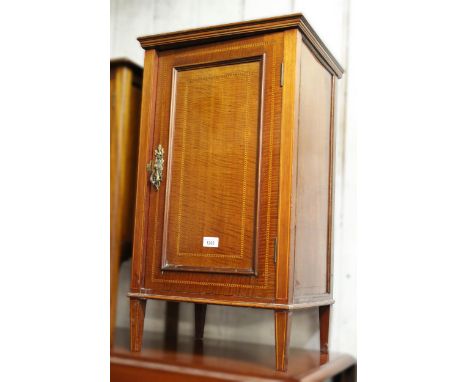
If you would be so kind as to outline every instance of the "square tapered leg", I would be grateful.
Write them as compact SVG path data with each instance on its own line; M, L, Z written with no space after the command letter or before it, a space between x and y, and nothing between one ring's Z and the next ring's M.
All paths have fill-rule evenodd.
M329 327L330 317L330 305L319 306L319 315L320 337L320 349L321 353L327 354L328 352Z
M279 371L287 371L288 360L289 346L290 337L291 319L292 311L288 310L276 310L275 313L275 341L276 363L276 369Z
M130 345L131 351L137 352L141 351L144 322L145 313L146 305L146 300L141 299L131 298L130 301Z
M199 340L203 339L204 333L205 320L206 316L207 304L205 304L195 303L195 340Z

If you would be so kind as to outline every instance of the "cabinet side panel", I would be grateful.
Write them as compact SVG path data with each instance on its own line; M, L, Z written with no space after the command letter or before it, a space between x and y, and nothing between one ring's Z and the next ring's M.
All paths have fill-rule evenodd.
M301 68L298 139L297 143L296 216L295 251L295 268L294 301L299 302L308 300L311 296L327 293L328 231L328 224L330 165L330 124L332 84L332 76L319 62L307 46L303 43L301 51Z

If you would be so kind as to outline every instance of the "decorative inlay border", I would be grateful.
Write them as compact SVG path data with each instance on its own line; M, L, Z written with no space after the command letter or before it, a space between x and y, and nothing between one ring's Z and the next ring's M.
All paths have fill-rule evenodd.
M151 281L159 283L181 284L190 285L209 286L233 288L233 287L249 289L267 289L269 280L270 232L271 200L272 167L273 153L274 131L275 92L274 90L277 77L276 73L277 71L276 65L277 55L277 44L270 41L264 41L266 42L256 43L238 46L233 46L203 52L208 54L243 49L250 47L271 45L272 49L272 79L270 83L271 93L271 106L269 135L269 157L267 204L266 244L265 247L265 265L263 271L263 284L250 285L250 284L207 282L183 280L174 280L159 278L156 274L156 253L157 249L156 242L157 235L154 235L153 249L152 254L152 264ZM161 64L160 71L162 72L161 87L167 86L167 71ZM155 220L157 223L159 212L159 205L157 205ZM200 53L186 54L182 57L197 55ZM160 129L160 138L162 135L162 129Z
M222 53L241 49L247 49L262 46L266 46L270 45L275 46L271 41L266 41L264 42L258 43L254 43L238 45L228 46L228 47L212 49L208 50L204 50L203 53L204 54ZM200 53L196 52L188 52L188 53L178 56L178 58L182 58L181 59L200 55Z
M185 117L182 129L181 170L178 209L178 221L176 237L176 248L177 256L197 256L215 258L235 258L242 259L244 256L245 219L246 211L245 212L246 199L247 177L246 175L248 162L247 158L249 129L245 122L244 131L243 180L242 207L241 218L241 233L240 254L202 253L180 252L180 239L182 216L183 187L185 156L185 142L187 119ZM240 77L243 76L247 77L247 89L250 88L251 77L257 73L252 72L239 72L235 73L228 73L223 75L207 76L194 79L190 79L184 89L184 107L183 111L186 113L188 109L188 91L190 84L194 82L210 80L218 78ZM247 123L247 106L249 103L249 92L247 92L246 108L245 113L245 119Z

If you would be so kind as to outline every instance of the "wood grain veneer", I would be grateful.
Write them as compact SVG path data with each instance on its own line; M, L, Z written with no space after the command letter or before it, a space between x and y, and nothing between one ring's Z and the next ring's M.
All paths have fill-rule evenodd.
M110 61L110 271L110 336L112 344L117 304L117 294L120 263L131 256L133 233L135 197L136 185L136 160L138 152L139 121L141 102L141 90L142 68L128 60L118 59Z
M163 262L162 269L232 273L255 274L257 216L260 121L260 114L263 56L251 60L229 61L221 65L216 63L212 66L177 67L173 73L173 106L170 130L167 176L168 190L166 194L164 228L162 248ZM217 248L203 247L203 236L222 238Z
M278 192L279 188L278 160L280 141L280 121L281 100L280 71L283 39L281 33L265 36L161 52L159 60L156 113L158 117L153 128L153 146L160 144L167 149L167 171L159 192L150 192L147 207L147 238L144 283L145 293L184 292L256 298L262 301L273 301L275 293L274 239L277 235ZM218 155L227 175L208 180L200 177L221 167L214 163L211 171L209 158L196 156L202 150L215 153L216 147L202 149L203 145L195 142L188 146L184 155L193 158L191 166L198 166L198 173L189 172L181 184L182 150L176 148L183 136L183 129L177 137L176 129L182 126L185 113L183 107L177 108L178 101L175 68L190 68L197 62L210 64L209 69L234 74L229 85L224 84L222 93L210 93L207 103L198 103L197 110L189 110L190 123L185 128L199 129L201 125L205 134L211 124L232 137L221 141L213 134L224 151L224 156ZM192 250L183 252L199 254L195 256L181 256L175 251L176 245L171 245L171 234L175 238L179 231L178 224L171 224L173 212L183 223L202 218L203 209L198 208L203 198L210 204L215 204L217 199L209 200L206 191L222 193L217 209L228 209L197 226L197 237L193 237ZM232 103L245 101L245 97L232 97L232 87L237 89L234 84L246 84L246 71L255 77L247 89L262 107L252 102L247 111L237 110L237 116L247 128L232 124ZM220 216L227 226L221 233L219 252L200 248L203 237L218 233ZM242 211L245 207L255 212L254 216L245 212L245 238L241 237ZM242 203L244 170L246 173L246 198L251 195L244 208ZM199 192L183 192L183 201L179 191L189 186L195 190L199 181ZM194 232L187 224L183 233L186 242ZM226 168L226 155L235 163ZM233 137L239 139L239 149L235 149ZM194 139L207 138L196 133L191 133ZM246 59L254 61L242 64L231 64ZM142 187L149 188L148 181L144 178ZM176 260L179 267L167 266ZM240 251L242 241L245 246L245 254ZM246 277L245 273L257 275L257 277ZM211 104L218 105L217 110L213 110ZM210 276L200 270L211 271ZM217 77L210 82L218 82ZM222 248L224 242L229 246Z
M299 120L297 142L295 205L295 261L302 266L295 267L294 302L300 302L306 300L307 296L327 293L327 265L329 250L327 236L329 219L328 210L330 205L329 194L330 155L331 147L329 143L331 125L330 121L332 82L332 76L322 66L305 44L301 45L300 65L301 69L300 80Z
M288 339L291 312L296 309L320 307L321 347L326 352L328 342L329 308L333 302L331 286L334 140L333 132L334 80L342 75L342 69L303 17L297 14L286 16L198 29L140 38L141 46L146 49L137 188L137 199L131 292L133 323L144 316L144 306L140 301L158 299L176 302L186 301L196 303L196 337L202 338L206 304L215 304L272 309L276 318L277 369L287 369ZM160 145L165 149L163 177L158 190L149 181L145 166L153 157L153 151ZM132 323L132 349L139 350L141 343L141 327ZM215 237L220 241L213 247L204 245L204 237Z

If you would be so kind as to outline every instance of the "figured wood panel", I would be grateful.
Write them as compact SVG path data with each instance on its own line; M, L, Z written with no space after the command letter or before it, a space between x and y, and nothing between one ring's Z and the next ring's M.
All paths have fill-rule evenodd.
M323 294L327 292L328 247L330 172L331 105L332 89L332 76L320 63L304 43L301 48L301 60L299 118L297 145L296 179L296 205L295 264L294 301L301 302L316 294Z
M170 129L170 149L168 171L169 175L163 245L164 269L254 274L258 179L257 172L259 161L258 153L262 76L262 61L261 57L249 62L220 62L208 67L202 66L176 68L174 74L172 119ZM217 247L205 247L203 237L218 238Z
M277 233L281 107L282 98L280 80L283 40L282 32L268 35L159 52L154 123L150 143L152 150L160 143L171 156L166 158L167 162L176 164L180 170L180 149L172 149L172 144L180 146L181 135L177 136L179 89L175 78L181 75L186 76L181 83L189 81L191 77L200 78L202 72L214 75L218 70L224 74L237 73L242 74L234 82L206 85L203 81L196 80L193 87L209 91L209 99L217 104L216 94L222 90L226 96L224 102L233 104L238 110L212 114L217 108L196 97L197 90L191 92L191 98L211 111L202 115L192 108L187 114L188 126L195 131L206 131L215 126L220 114L228 125L234 126L231 118L236 119L236 131L230 128L225 131L212 130L210 140L216 143L218 132L225 141L229 134L238 141L238 148L229 140L223 144L228 154L225 158L214 158L213 167L214 172L220 169L223 160L229 159L229 172L222 176L218 186L230 192L224 194L220 209L228 208L234 220L225 223L230 249L224 249L229 257L222 260L208 256L196 256L196 269L205 268L208 272L164 269L165 262L163 246L165 221L171 222L171 206L178 202L177 189L172 187L172 176L180 178L180 171L173 167L164 179L158 192L152 187L149 191L149 200L145 204L145 238L142 256L145 261L144 272L144 293L164 295L186 295L232 296L269 301L274 301L276 272L274 261L274 241ZM180 232L187 237L181 242L190 253L201 248L189 247L190 235L200 235L204 227L213 226L225 220L224 211L216 211L215 215L206 219L201 211L197 212L200 225L197 232ZM245 265L239 257L241 245L240 234L241 230L243 189L238 189L239 184L243 185L244 164L247 163L246 202L244 249ZM184 183L196 170L199 175L210 163L204 159L184 164L191 166L191 172L184 176ZM216 272L216 267L224 271L235 265L234 270L253 268L254 274ZM190 137L196 145L195 150L207 151L198 133ZM201 193L208 191L212 196L219 195L220 191L200 182ZM194 196L185 193L182 211L188 206L197 211L185 198ZM256 218L249 214L258 202L258 212ZM166 247L172 248L170 235L175 234L171 227ZM245 143L245 126L249 126L247 151ZM261 62L261 85L254 86L260 75L259 62ZM194 116L203 125L189 124ZM255 97L246 102L246 85L250 92L249 97ZM232 83L239 87L235 93L229 88ZM255 239L252 239L252 226L256 226ZM254 124L254 116L258 113L258 120ZM217 253L213 249L203 254ZM244 163L244 151L248 161ZM177 129L171 129L171 122ZM146 156L147 163L152 156ZM196 187L191 178L192 188ZM200 237L194 245L199 245ZM217 149L211 148L216 155Z

